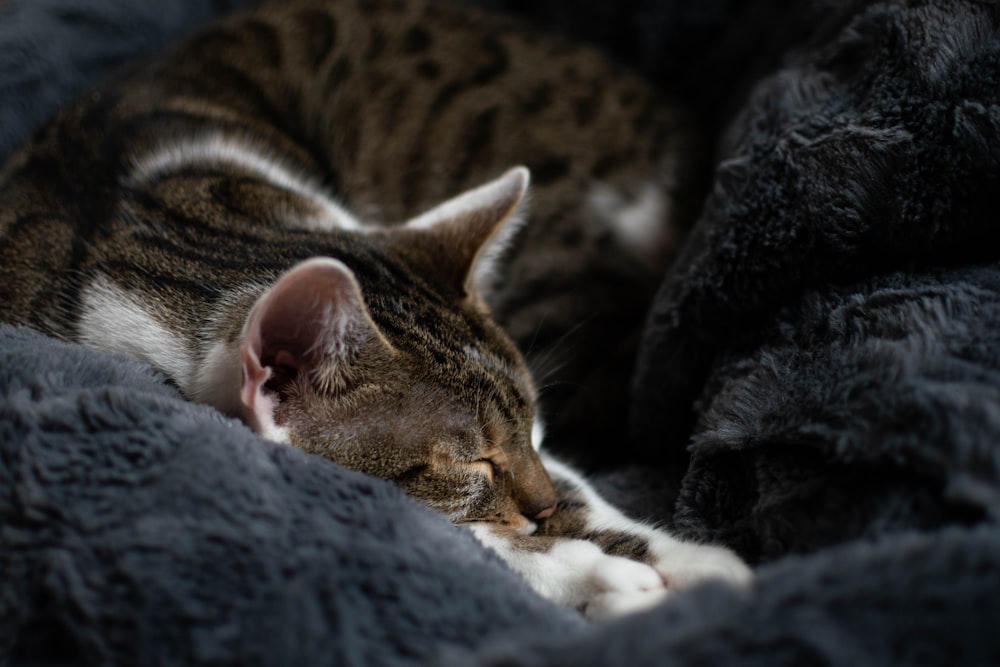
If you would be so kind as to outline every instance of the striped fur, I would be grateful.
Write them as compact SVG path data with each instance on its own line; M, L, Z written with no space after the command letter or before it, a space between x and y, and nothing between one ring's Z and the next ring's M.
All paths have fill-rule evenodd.
M613 362L680 233L683 138L677 112L641 82L589 51L501 19L444 3L392 0L291 0L211 27L152 61L136 64L64 111L0 171L0 318L146 360L164 372L188 397L240 417L263 434L396 483L457 522L470 523L541 591L598 615L634 608L632 592L654 600L680 565L657 555L670 538L633 524L606 506L570 471L559 466L555 487L538 458L538 398L530 367L555 385L542 397L556 438L590 400L588 378L610 349ZM577 560L617 574L570 579L555 587L544 572L580 572ZM746 571L730 554L704 572L741 579ZM528 171L508 167L525 163L533 175L530 222L523 227Z

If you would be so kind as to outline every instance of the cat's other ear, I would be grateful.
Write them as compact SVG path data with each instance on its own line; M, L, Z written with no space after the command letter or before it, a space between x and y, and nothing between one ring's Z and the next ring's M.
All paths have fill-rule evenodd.
M367 346L375 344L391 350L367 312L358 283L348 267L333 258L315 258L300 263L281 276L274 285L257 300L246 321L240 348L242 379L240 393L242 417L257 432L273 440L287 440L287 436L275 421L275 411L289 382L305 373L311 381L327 391L336 391L338 382L345 381L351 359Z
M424 246L427 250L434 270L450 285L466 295L475 294L492 274L496 262L510 241L523 224L530 174L526 167L514 167L495 180L461 194L439 205L407 223L405 227L411 230L420 230Z

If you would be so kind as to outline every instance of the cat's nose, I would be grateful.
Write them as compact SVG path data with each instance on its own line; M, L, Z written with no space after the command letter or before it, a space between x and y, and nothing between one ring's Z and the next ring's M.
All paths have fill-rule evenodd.
M517 483L514 487L514 499L521 514L530 520L541 520L551 517L555 511L558 499L550 479L540 461L535 457L535 461L528 461L536 465L525 465L518 469L516 477Z
M546 519L552 516L556 509L556 502L543 501L522 509L522 514L528 518L536 521Z
M556 509L556 503L554 503L537 512L532 518L535 520L542 520L551 517L554 513Z

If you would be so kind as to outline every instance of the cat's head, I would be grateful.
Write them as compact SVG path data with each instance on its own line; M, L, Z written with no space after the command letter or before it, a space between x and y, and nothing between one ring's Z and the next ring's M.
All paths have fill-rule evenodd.
M241 400L244 419L263 435L288 442L357 470L396 481L411 494L458 521L491 521L527 529L531 519L548 517L556 503L552 486L532 444L535 388L520 352L488 314L476 283L519 223L515 212L527 193L528 171L519 167L490 183L453 199L400 227L366 233L359 242L366 250L353 267L332 258L313 258L292 268L258 299L247 318L240 347L243 373Z

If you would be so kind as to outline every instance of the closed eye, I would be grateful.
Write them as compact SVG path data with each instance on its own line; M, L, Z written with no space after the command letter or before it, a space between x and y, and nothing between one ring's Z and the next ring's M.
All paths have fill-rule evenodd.
M475 463L485 465L489 471L491 479L498 479L501 475L500 467L493 459L487 458L481 458L473 462Z
M411 467L395 477L393 481L400 485L405 486L405 484L422 474L430 467L425 464L420 464Z

